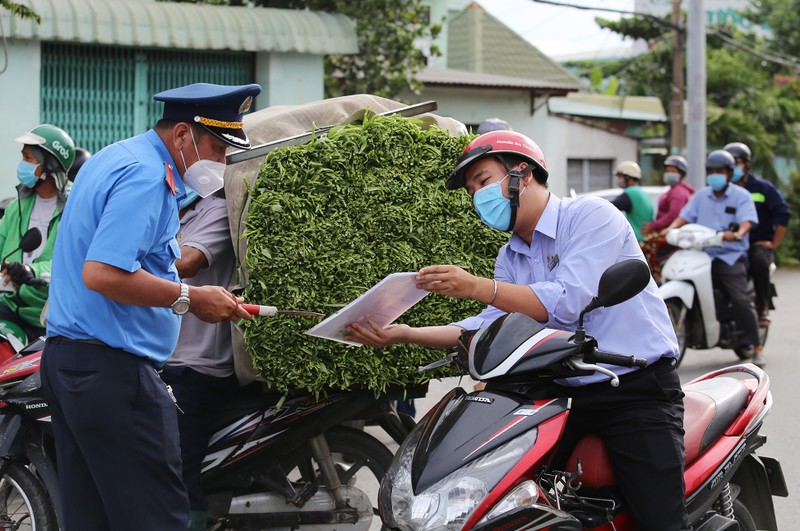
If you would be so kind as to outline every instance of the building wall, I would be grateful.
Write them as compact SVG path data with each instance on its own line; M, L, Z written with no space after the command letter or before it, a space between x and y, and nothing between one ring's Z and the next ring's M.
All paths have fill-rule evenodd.
M572 159L610 159L614 161L613 165L623 160L638 160L638 148L636 139L630 138L578 123L557 116L549 115L546 119L546 134L540 144L547 158L550 172L551 191L562 197L569 194L567 187L567 160ZM547 113L546 109L542 109L541 114ZM608 181L614 183L610 175Z
M15 187L18 182L16 175L16 169L21 157L21 145L12 140L39 124L40 106L40 95L39 74L41 67L40 47L38 41L28 41L8 39L8 62L6 71L0 75L0 115L2 119L0 126L0 199L15 195Z
M415 103L428 100L435 100L439 106L436 114L451 117L464 123L474 125L489 117L499 117L509 122L513 129L530 137L539 145L545 156L550 176L548 181L550 190L560 197L568 196L567 181L567 159L600 159L637 160L637 144L636 140L570 121L550 114L543 98L534 102L535 113L531 114L531 96L526 92L497 89L479 89L426 86L420 95L405 95L400 99Z
M0 77L0 112L4 122L0 126L0 200L16 194L14 188L17 184L16 168L20 160L20 145L13 142L14 138L41 123L41 90L42 68L40 41L9 39L9 67ZM324 65L322 56L296 53L277 53L263 52L256 54L255 81L263 86L263 93L257 99L258 108L275 105L304 103L324 99Z
M256 57L256 82L262 86L263 90L259 98L259 108L265 108L269 106L299 104L320 100L324 98L324 65L322 56L296 53L274 53L259 53Z

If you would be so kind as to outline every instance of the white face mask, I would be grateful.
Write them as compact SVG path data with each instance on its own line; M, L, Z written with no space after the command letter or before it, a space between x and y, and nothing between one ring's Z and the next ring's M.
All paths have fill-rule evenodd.
M202 199L221 189L224 185L224 173L226 166L225 164L200 158L191 128L190 129L193 143L198 159L197 161L187 168L185 159L181 149L180 154L186 169L182 177L183 182L190 188L196 192Z

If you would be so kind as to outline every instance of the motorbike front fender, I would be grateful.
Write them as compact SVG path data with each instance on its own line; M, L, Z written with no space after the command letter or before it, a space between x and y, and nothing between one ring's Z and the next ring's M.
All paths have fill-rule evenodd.
M13 456L14 452L13 448L17 438L21 425L21 415L2 415L0 418L0 458L8 458Z
M695 288L691 283L680 280L671 280L659 286L659 294L663 300L667 300L671 298L679 298L687 308L691 309L693 306L695 298Z

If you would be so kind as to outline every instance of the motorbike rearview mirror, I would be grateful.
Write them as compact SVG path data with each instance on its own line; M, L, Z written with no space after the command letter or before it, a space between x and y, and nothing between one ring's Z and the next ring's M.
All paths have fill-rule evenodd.
M600 278L597 298L601 306L606 307L616 305L626 301L633 297L646 288L651 278L649 268L643 261L636 259L630 259L615 264L608 268Z
M617 263L606 269L599 281L597 294L583 310L580 314L576 335L576 341L581 342L585 337L583 325L584 314L589 312L599 307L607 307L616 305L626 301L638 294L649 284L651 276L649 268L642 260L634 259L629 259Z
M42 237L40 230L36 227L32 227L23 235L17 248L3 257L2 262L5 262L8 257L18 251L31 252L37 249L41 245Z

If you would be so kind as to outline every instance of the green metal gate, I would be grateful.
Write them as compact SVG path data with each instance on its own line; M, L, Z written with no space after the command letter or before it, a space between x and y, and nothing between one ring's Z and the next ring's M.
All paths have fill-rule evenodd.
M154 125L161 116L162 104L153 100L151 95L162 90L197 82L233 85L253 82L255 54L246 52L186 51L159 49L141 49L106 46L42 42L42 122L55 124L68 132L78 145L93 153L111 143L143 132Z

